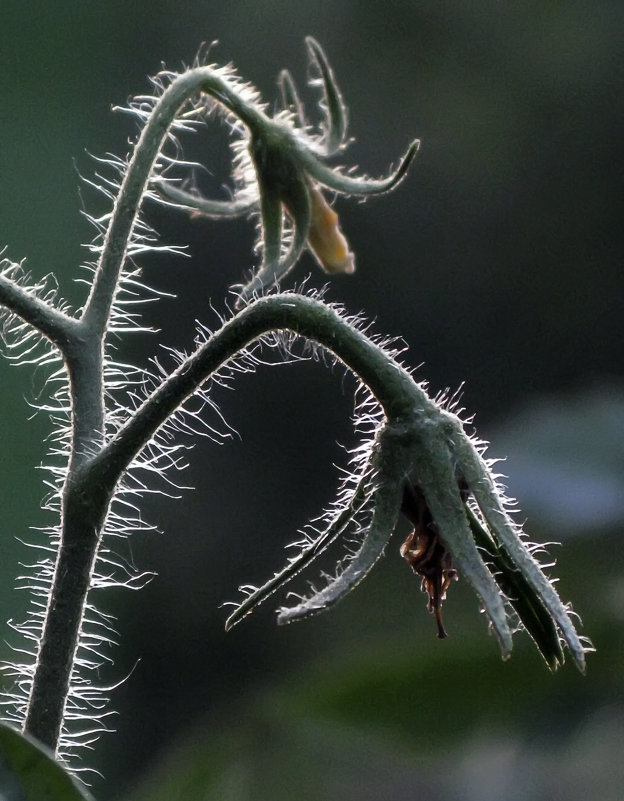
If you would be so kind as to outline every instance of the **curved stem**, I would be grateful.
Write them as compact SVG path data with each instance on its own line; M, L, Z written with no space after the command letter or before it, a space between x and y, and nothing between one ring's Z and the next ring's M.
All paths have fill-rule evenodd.
M254 128L262 125L265 119L263 114L237 94L227 80L210 67L201 67L185 72L174 80L161 96L141 133L117 196L90 294L85 305L82 320L85 325L101 334L105 331L132 232L136 222L149 177L165 139L181 106L198 91L205 92L223 104L248 126Z
M396 420L413 415L418 408L433 407L433 403L405 370L387 353L331 308L320 301L306 296L285 293L262 298L251 304L226 323L155 390L130 420L90 463L89 469L97 473L99 481L106 487L113 487L130 463L174 411L214 373L248 345L269 331L290 330L327 348L368 386L388 415Z
M139 139L116 200L92 287L80 320L73 320L24 290L5 276L0 276L0 302L31 324L61 348L68 368L72 409L72 445L63 497L59 545L52 586L45 615L24 727L26 731L55 751L58 745L87 595L91 584L91 575L111 497L118 479L131 460L132 454L108 483L99 481L93 454L102 451L104 436L103 345L128 246L148 180L163 143L180 107L196 92L203 91L211 95L251 127L260 125L264 120L262 113L238 96L226 79L213 69L206 67L188 71L173 81L156 105ZM170 412L183 400L180 396Z

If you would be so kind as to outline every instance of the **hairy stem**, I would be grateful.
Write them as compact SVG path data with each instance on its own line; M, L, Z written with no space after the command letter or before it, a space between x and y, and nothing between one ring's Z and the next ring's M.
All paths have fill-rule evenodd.
M160 98L141 133L117 196L90 294L85 306L82 320L89 327L103 334L106 328L125 259L129 242L137 219L149 177L168 133L182 105L198 91L205 92L223 104L240 118L248 126L257 128L264 118L261 112L238 96L226 80L209 67L200 67L186 72L175 79Z
M57 746L91 574L109 504L117 484L130 464L170 415L212 375L252 342L268 332L287 329L320 344L332 352L367 384L390 418L410 416L431 403L409 374L386 353L335 311L318 300L299 295L279 294L263 298L251 304L229 321L163 382L110 442L102 445L101 432L102 397L96 376L102 372L96 349L86 348L81 358L69 356L68 363L76 428L71 465L64 494L61 538L53 586L48 606L26 720L25 729L53 749Z
M24 731L56 751L61 730L87 594L90 587L92 571L107 503L106 499L98 498L98 494L76 486L69 486L65 494L61 538L58 551L53 583L47 609L24 727Z
M55 308L28 291L4 275L0 275L0 304L31 325L63 351L67 341L76 327L76 320Z
M263 114L240 98L224 78L208 66L188 71L172 82L155 107L140 137L116 199L93 284L80 321L68 317L27 292L5 277L0 275L0 302L31 324L61 349L68 369L72 410L72 440L67 477L63 495L59 550L39 647L24 729L55 751L58 745L85 605L102 530L114 488L133 455L116 469L101 470L101 460L93 466L94 457L104 447L104 399L103 350L109 320L131 237L150 175L166 137L181 106L197 91L206 92L225 105L251 127L261 122ZM179 396L169 410L174 410L185 396ZM108 483L101 480L101 472L106 472Z
M113 487L130 463L172 413L212 375L253 341L270 331L290 330L327 348L365 383L383 407L388 417L399 418L412 415L420 409L433 407L433 403L405 370L382 349L331 308L318 300L297 294L277 294L256 300L226 323L155 390L130 420L94 459L91 466L98 474L105 487Z

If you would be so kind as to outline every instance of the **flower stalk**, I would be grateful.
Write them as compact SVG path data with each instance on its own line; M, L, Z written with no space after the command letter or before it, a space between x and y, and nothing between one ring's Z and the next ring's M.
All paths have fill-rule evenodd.
M499 641L503 658L510 656L513 623L508 612L513 610L532 638L552 671L564 662L560 639L566 644L579 670L585 671L585 654L591 648L579 638L569 612L524 541L522 531L507 512L508 502L482 454L483 445L469 438L459 417L431 399L411 375L380 347L347 353L332 339L324 340L316 326L309 332L318 343L325 344L363 381L384 411L369 449L340 504L327 519L327 527L301 543L300 553L288 561L287 566L259 588L244 588L245 596L225 623L229 629L313 561L343 532L364 506L368 507L368 521L359 527L361 546L349 555L323 589L303 598L293 607L279 609L278 622L285 623L327 610L356 586L366 576L383 553L402 510L416 527L401 550L412 567L423 576L431 610L437 617L440 637L445 635L439 610L451 580L459 574L472 585ZM426 538L424 547L417 537Z

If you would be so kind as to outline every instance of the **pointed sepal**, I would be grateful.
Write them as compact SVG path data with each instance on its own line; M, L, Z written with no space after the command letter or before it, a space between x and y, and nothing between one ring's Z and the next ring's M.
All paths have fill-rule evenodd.
M306 37L306 43L311 63L318 71L323 90L323 100L320 105L325 114L325 154L330 155L337 152L344 146L347 129L347 110L338 86L332 69L323 50L317 41L311 37Z
M321 184L342 194L365 197L366 196L384 194L395 188L405 177L410 166L420 147L420 140L414 140L409 146L399 162L398 166L385 178L375 179L364 177L359 178L353 175L347 175L326 165L308 151L301 151L301 158L308 172Z
M247 215L253 210L258 201L255 197L247 198L236 198L231 201L219 201L207 199L195 192L190 192L166 180L158 179L152 182L152 187L164 201L179 208L183 208L192 212L194 216L202 216L212 218L234 218Z
M315 539L311 541L305 541L302 545L300 553L289 560L285 567L262 586L251 590L225 622L225 631L229 630L281 587L314 561L319 556L348 528L354 515L358 513L368 499L369 488L367 479L363 478L358 485L343 507L338 510L325 530Z
M255 296L274 286L278 285L280 280L287 275L297 262L305 247L310 226L310 201L305 178L292 174L287 187L268 178L264 181L260 178L263 262L260 268L247 284L240 289L237 304L238 309ZM292 222L292 240L286 253L282 257L283 206L287 209Z
M466 504L466 513L471 530L477 546L484 555L496 582L517 614L520 621L532 639L552 672L564 663L564 657L559 636L553 620L548 613L534 589L511 561L503 548L497 544L489 531L470 506Z
M297 127L304 130L307 124L305 116L304 107L298 93L293 79L289 71L285 69L280 72L278 79L278 84L280 91L282 104L283 108L291 113Z

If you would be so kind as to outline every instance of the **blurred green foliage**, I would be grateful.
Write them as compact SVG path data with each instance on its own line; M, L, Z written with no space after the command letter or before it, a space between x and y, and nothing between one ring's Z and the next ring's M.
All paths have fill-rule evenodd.
M568 543L558 570L567 589L571 589L598 650L590 660L588 676L582 677L568 664L556 675L548 676L526 639L521 637L513 657L504 665L496 657L494 643L476 636L465 609L453 610L454 637L441 643L433 637L433 631L415 633L410 616L393 625L391 633L375 632L319 658L311 654L307 667L298 666L279 687L253 694L244 691L226 715L194 728L128 801L251 799L259 801L296 797L318 801L342 798L494 798L495 787L501 787L501 797L537 801L555 798L619 799L624 776L620 764L613 764L624 708L619 667L624 644L621 567L611 557L619 545L619 535L607 534ZM471 791L463 785L470 762L482 778ZM489 763L501 745L515 754L512 760ZM598 593L585 572L589 563L601 575ZM387 605L393 595L387 584L384 599ZM594 741L594 750L586 751L588 741Z

